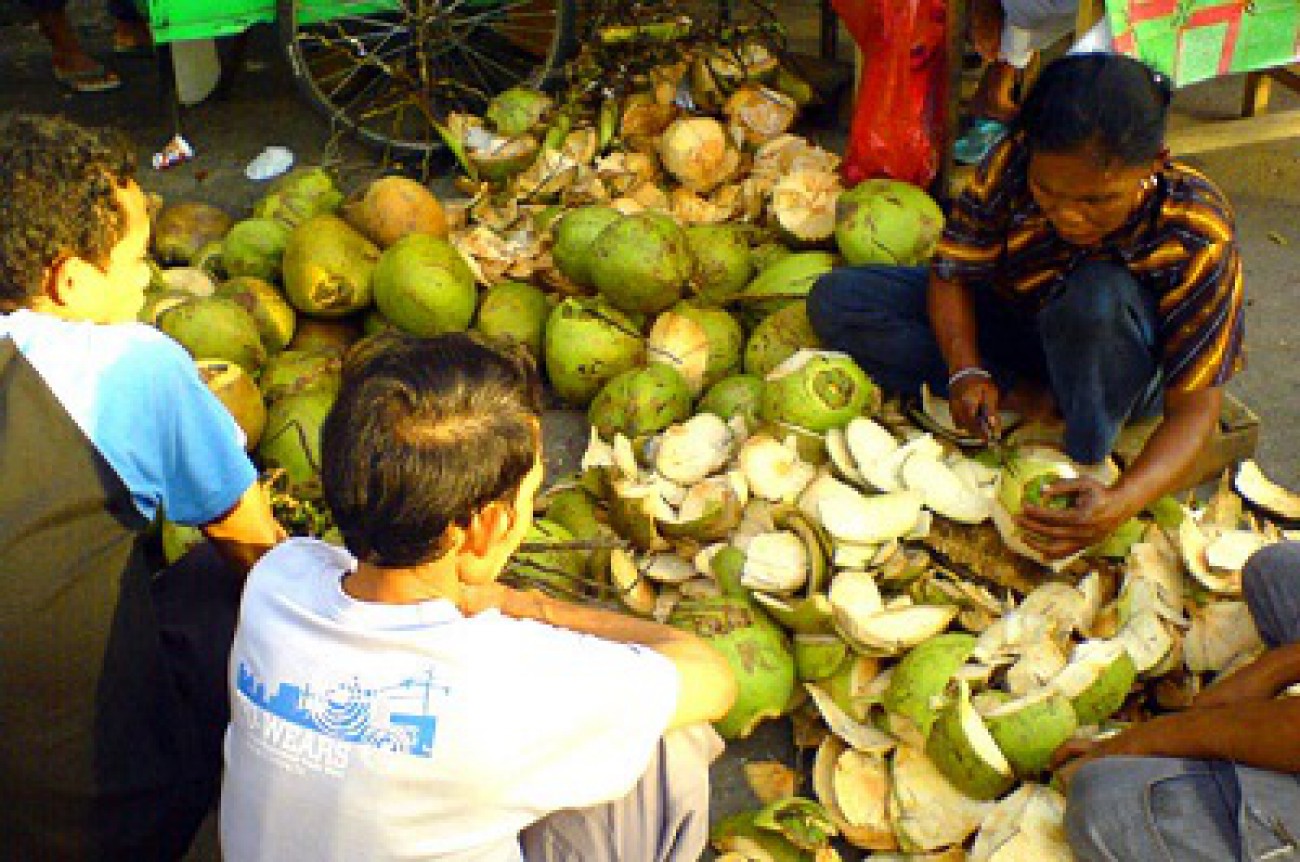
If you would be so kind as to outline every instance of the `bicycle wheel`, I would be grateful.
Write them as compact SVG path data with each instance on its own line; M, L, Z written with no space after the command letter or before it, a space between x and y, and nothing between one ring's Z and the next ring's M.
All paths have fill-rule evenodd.
M325 117L373 146L421 155L443 147L435 126L450 112L482 113L491 96L518 84L546 87L558 79L560 68L576 47L574 0L276 0L281 40L299 89Z

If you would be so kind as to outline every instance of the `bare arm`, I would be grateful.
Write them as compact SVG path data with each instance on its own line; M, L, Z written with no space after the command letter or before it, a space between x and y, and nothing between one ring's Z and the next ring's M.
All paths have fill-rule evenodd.
M1195 709L1230 705L1256 700L1268 700L1274 698L1290 685L1300 682L1300 644L1288 644L1268 651L1252 662L1207 688L1195 699L1191 708Z
M941 280L932 271L927 292L927 309L931 324L950 375L963 369L982 366L978 344L978 327L973 305L968 289L958 282ZM1000 399L998 390L991 378L983 375L971 375L960 380L949 394L950 407L955 421L964 431L981 436L984 432L979 418L982 411L995 423Z
M267 550L286 537L285 529L274 519L264 488L255 480L237 502L226 514L201 528L225 558L238 567L245 574Z
M522 591L496 584L465 589L460 607L468 614L489 607L497 607L505 615L518 619L529 619L614 642L642 645L663 655L677 667L681 682L677 704L669 725L670 729L705 721L717 721L728 712L736 697L736 683L729 664L723 656L702 639L685 631L644 619L552 598L536 591Z
M1027 506L1017 520L1027 533L1025 541L1050 558L1063 557L1102 540L1127 520L1159 497L1186 485L1193 478L1191 474L1198 454L1214 428L1220 412L1222 389L1214 387L1187 393L1167 392L1163 419L1139 455L1113 487L1107 488L1089 479L1064 480L1052 484L1047 492L1048 498L1063 495L1073 497L1073 505L1065 509Z

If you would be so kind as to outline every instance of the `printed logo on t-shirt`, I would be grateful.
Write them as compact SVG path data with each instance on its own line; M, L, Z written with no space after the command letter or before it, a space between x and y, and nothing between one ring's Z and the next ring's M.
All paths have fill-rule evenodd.
M289 769L339 774L346 768L351 750L358 745L419 757L431 758L437 722L435 712L449 691L432 668L417 676L406 677L386 686L366 686L354 678L313 683L280 680L271 691L267 680L260 680L248 665L240 661L237 680L239 715L234 718L246 725L252 743Z

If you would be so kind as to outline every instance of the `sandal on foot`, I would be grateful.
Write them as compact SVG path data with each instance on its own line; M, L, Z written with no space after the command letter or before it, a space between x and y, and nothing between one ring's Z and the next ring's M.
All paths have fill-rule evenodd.
M81 70L67 70L56 67L52 71L55 79L77 93L98 93L118 89L122 84L120 77L114 72L98 63L95 67Z
M976 118L963 135L954 143L953 152L955 160L962 164L973 165L980 163L997 142L1007 134L1007 125L990 118Z

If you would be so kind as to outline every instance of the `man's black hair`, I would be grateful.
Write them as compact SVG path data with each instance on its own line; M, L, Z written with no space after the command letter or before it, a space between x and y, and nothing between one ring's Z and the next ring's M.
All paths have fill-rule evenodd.
M491 502L510 499L539 456L540 385L535 367L527 352L491 347L466 334L450 334L428 339L388 331L366 339L351 351L344 365L341 391L322 428L322 480L326 499L349 550L359 559L384 567L414 566L434 560L442 553L439 542L450 524L467 526L473 515Z
M1167 111L1172 92L1169 80L1139 61L1121 55L1102 53L1087 53L1062 57L1047 65L1028 92L1013 127L1023 132L1030 151L1057 153L1088 152L1100 162L1136 166L1155 160L1164 147Z
M116 131L87 128L57 116L11 114L0 118L0 313L26 306L43 291L46 271L61 258L72 254L98 266L106 264L112 249L126 233L126 219L115 193L135 176L135 156L128 142Z

